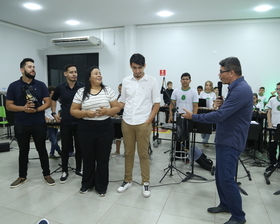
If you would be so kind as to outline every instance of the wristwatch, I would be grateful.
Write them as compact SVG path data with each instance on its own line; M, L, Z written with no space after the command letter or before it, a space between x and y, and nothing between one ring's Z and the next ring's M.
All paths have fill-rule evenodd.
M54 112L51 113L52 117L53 116L57 114Z

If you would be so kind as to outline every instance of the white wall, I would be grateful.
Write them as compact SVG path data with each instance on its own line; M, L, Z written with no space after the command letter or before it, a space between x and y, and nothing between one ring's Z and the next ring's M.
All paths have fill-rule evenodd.
M34 59L37 73L36 78L47 83L46 60L45 54L46 42L46 36L37 32L31 31L14 26L3 23L0 22L0 59L1 73L0 90L7 88L10 83L20 78L21 77L20 66L19 65L23 58L29 57Z
M275 88L275 84L280 81L280 68L279 64L280 56L280 20L272 20L270 21L248 21L209 23L167 25L147 26L139 27L137 36L139 44L137 49L145 55L147 60L147 66L146 71L151 74L156 75L161 83L162 77L159 77L159 69L167 69L166 80L172 80L175 87L180 87L180 75L185 72L189 72L192 76L192 81L191 85L194 89L199 85L204 86L205 81L212 80L216 86L218 81L219 61L230 56L235 56L239 58L241 62L244 76L247 81L252 87L253 91L257 93L259 86L266 86L266 96ZM226 90L225 85L223 90Z
M210 23L198 23L163 25L138 26L135 32L136 39L135 44L136 51L143 54L146 58L146 73L156 76L161 86L162 79L159 75L159 69L167 69L166 81L171 80L176 88L180 86L180 77L183 72L188 72L193 76L191 85L194 89L199 85L204 85L204 81L211 80L215 86L218 80L219 61L229 56L237 56L241 62L245 78L252 87L255 93L261 85L267 88L266 95L275 88L275 84L280 81L280 68L279 64L280 54L280 20L264 20L254 21L247 21L220 22ZM1 83L0 88L6 86L11 82L20 77L19 62L25 57L31 57L35 58L38 79L47 82L47 70L46 55L99 52L100 71L104 77L104 83L116 90L118 85L126 75L130 74L129 63L129 58L124 58L126 54L125 50L128 44L125 40L125 28L94 30L49 34L45 35L5 25L0 23L0 57L2 72L1 77L5 77ZM83 35L92 35L101 38L103 46L93 47L58 47L51 44L51 39L59 37L81 36Z

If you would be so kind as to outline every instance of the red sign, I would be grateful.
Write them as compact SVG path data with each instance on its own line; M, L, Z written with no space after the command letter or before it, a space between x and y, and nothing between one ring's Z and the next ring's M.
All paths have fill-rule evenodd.
M160 70L160 76L166 76L166 70Z

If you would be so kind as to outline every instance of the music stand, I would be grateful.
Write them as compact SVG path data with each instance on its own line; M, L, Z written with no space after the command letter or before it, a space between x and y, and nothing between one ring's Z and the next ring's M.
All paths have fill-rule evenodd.
M196 133L200 133L211 134L212 132L212 124L203 123L197 122L193 122L192 120L188 120L188 128L191 133L192 131L192 136L191 153L192 157L191 162L191 173L187 173L186 179L185 177L182 181L182 182L186 182L188 180L196 177L201 179L203 180L207 180L207 179L201 176L194 174L194 159L195 141Z
M280 139L280 124L277 124L277 128L267 128L267 129L269 132L269 143L271 143L272 137L272 132L275 131L275 136L274 134L275 139L273 140L276 141L278 143ZM268 184L269 186L270 182L269 178L272 174L277 168L278 167L280 166L280 161L277 162L279 163L276 163L271 171L267 172L264 173L264 176L267 184ZM273 194L280 194L280 191L278 191ZM278 144L277 145L278 147Z

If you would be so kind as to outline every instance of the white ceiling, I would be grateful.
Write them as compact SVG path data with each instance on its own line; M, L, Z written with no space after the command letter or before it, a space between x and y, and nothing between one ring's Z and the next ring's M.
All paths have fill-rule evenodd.
M280 0L78 0L0 0L0 21L9 23L34 30L44 33L61 32L76 30L98 29L102 28L117 27L128 25L138 25L185 22L211 21L230 20L280 18ZM23 4L28 2L36 3L41 5L43 9L36 11L31 11L23 7ZM264 4L270 5L274 8L266 12L255 12L254 7ZM156 15L160 10L169 10L175 14L167 18L162 18ZM65 22L71 19L78 20L81 24L74 26L67 25Z

